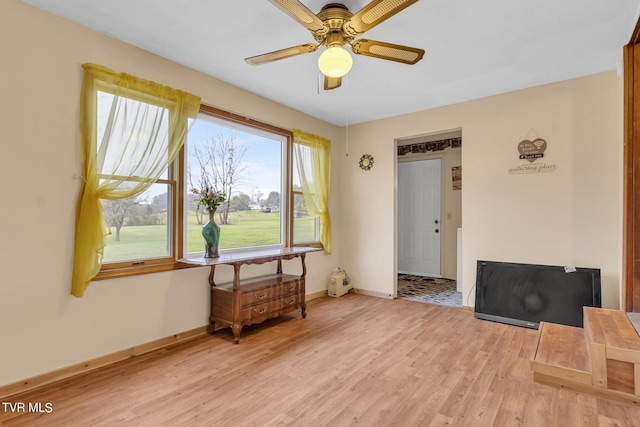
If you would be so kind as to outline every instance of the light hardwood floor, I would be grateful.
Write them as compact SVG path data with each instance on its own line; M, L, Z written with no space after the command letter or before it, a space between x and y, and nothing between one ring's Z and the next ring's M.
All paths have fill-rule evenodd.
M53 412L37 414L0 412L0 425L53 426L174 426L419 426L442 425L471 426L640 426L640 409L631 406L534 383L530 366L538 331L473 319L472 312L415 302L383 299L348 293L340 298L321 298L309 302L306 320L294 313L243 329L240 344L234 346L231 331L227 330L140 356L26 393L2 400L9 402L50 402Z

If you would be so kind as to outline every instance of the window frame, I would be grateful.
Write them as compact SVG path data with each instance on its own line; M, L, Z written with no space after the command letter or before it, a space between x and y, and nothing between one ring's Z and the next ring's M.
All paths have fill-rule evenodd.
M170 196L167 204L171 209L166 219L171 225L168 235L170 239L171 254L166 256L129 260L124 260L105 263L104 260L100 266L100 270L93 280L99 280L109 278L171 270L176 269L176 260L181 257L177 244L179 237L177 225L181 218L180 207L178 203L180 178L182 173L180 167L183 150L182 147L177 157L167 168L167 178L159 178L156 183L167 185ZM103 81L96 81L96 90L119 96L115 87ZM139 102L159 106L153 97L140 92L137 96L126 98ZM131 177L131 181L135 181L136 177Z
M168 179L156 181L160 183L167 183L172 191L170 203L173 208L169 217L172 223L170 234L172 238L171 244L173 256L131 261L121 261L101 265L100 271L93 280L99 280L190 268L195 266L178 261L185 258L185 228L186 168L185 149L183 145L176 159L168 168ZM209 105L201 103L199 113L275 134L285 138L286 144L285 185L287 196L284 208L286 215L283 247L294 247L294 195L303 193L300 191L293 192L293 150L294 144L293 131L289 130ZM323 248L319 240L310 242L296 243L295 246ZM242 250L232 250L233 252L241 254ZM249 248L245 251L256 250Z
M292 185L291 192L291 202L293 207L292 212L292 221L293 227L292 231L295 230L295 197L299 196L304 198L304 192L301 190L294 190ZM322 244L318 241L307 241L295 242L295 233L292 233L292 246L302 246L307 247L307 246L323 248ZM316 217L314 228L314 233L317 237L320 232L319 217ZM315 194L314 192L310 194Z
M184 196L180 185L184 160L183 148L181 148L179 155L167 169L168 179L160 179L155 182L168 185L168 190L170 195L168 204L171 210L168 216L168 220L171 226L168 234L171 240L171 253L169 256L149 258L137 260L129 260L106 263L102 263L100 271L93 280L99 280L111 278L173 270L186 267L176 260L182 258L182 248L180 243L183 237L182 229L183 217L183 210L181 201Z

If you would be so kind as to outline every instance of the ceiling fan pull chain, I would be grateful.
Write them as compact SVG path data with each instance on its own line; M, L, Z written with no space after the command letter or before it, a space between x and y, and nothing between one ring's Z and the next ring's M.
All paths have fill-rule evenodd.
M346 118L345 144L345 153L348 158L349 152L349 121L350 103L349 82L349 78L350 77L346 76L346 93L347 99L346 103L347 107Z

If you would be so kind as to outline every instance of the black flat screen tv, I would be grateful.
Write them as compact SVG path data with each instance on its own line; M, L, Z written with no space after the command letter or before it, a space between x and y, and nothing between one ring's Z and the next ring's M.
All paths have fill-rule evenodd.
M485 261L478 260L477 265L475 310L473 315L477 318L537 329L541 321L578 327L583 327L583 306L601 307L601 282L600 269Z

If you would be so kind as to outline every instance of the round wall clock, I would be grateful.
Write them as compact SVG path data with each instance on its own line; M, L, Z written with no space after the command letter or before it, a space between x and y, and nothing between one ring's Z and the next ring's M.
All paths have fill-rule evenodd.
M373 156L372 156L368 154L364 154L360 159L359 163L359 167L364 170L369 170L373 167L374 160Z

